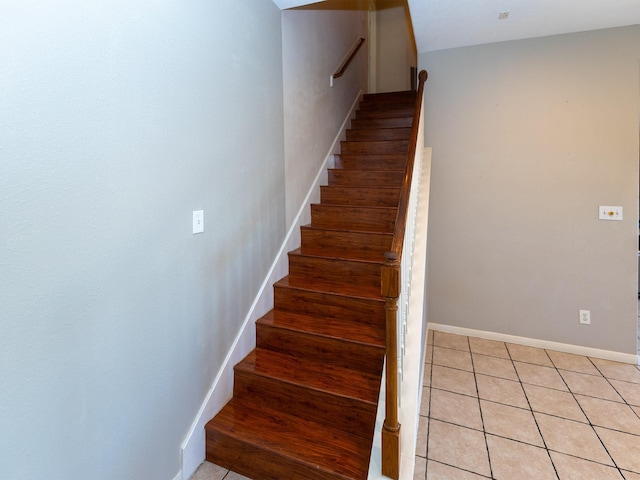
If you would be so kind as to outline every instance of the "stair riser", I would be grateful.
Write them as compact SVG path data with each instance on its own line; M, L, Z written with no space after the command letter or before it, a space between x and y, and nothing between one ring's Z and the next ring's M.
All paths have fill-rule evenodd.
M289 276L293 281L311 278L326 283L337 285L344 284L346 278L352 286L358 286L366 288L380 288L380 279L382 262L378 263L358 262L340 259L316 257L309 257L301 255L289 254Z
M378 155L374 154L356 155L347 155L341 154L336 156L335 165L335 169L349 169L365 171L370 170L400 171L404 172L406 167L407 154Z
M383 259L384 255L391 248L392 234L380 234L353 232L345 232L329 230L322 230L303 228L301 230L301 252L304 254L326 256L338 256L342 258L362 259L363 258L378 258Z
M389 233L393 233L394 226L397 214L397 208L359 207L338 206L318 204L311 204L311 211L312 225L321 228L339 228L368 231L377 231Z
M308 420L321 422L333 426L337 429L360 435L368 439L374 431L370 428L375 424L376 405L356 399L342 397L269 378L236 370L234 378L234 396L248 402L255 406L264 406L272 409L281 410Z
M329 293L308 291L289 287L274 285L274 304L276 309L305 315L312 315L320 317L339 318L349 319L380 326L384 326L385 316L384 304L382 299L378 300L348 297Z
M387 141L341 141L341 153L346 154L406 154L408 151L409 144L408 140L391 140Z
M394 117L388 118L366 119L353 119L350 124L351 129L358 129L356 130L365 129L390 128L411 128L413 123L413 118L409 116L405 117Z
M230 470L256 480L280 480L284 479L293 480L351 480L346 477L339 476L334 473L321 470L312 464L313 462L303 463L285 454L268 450L218 430L208 429L206 435L206 460ZM367 477L363 475L362 480Z
M378 105L389 105L394 106L400 104L411 104L415 105L416 97L417 96L415 92L384 92L386 93L364 94L362 101L360 106L373 104Z
M404 179L404 171L399 170L389 171L364 171L350 170L332 169L328 171L328 184L332 186L368 186L373 187L377 186L398 188L401 187Z
M299 332L287 329L257 323L257 346L301 358L307 358L322 362L329 365L334 365L364 372L381 372L382 364L385 351L384 347L364 344Z
M368 119L387 118L408 117L412 117L414 112L414 107L406 107L402 108L398 108L377 110L368 110L370 109L358 110L356 113L356 119Z
M410 138L411 132L411 128L390 128L386 129L349 129L346 133L346 141L384 141L399 140L406 141Z
M367 206L386 207L397 207L399 200L400 188L384 188L350 187L321 186L321 203L327 205Z

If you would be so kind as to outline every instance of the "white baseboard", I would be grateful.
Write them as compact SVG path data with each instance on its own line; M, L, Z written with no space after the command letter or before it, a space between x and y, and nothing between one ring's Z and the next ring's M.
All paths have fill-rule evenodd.
M288 252L300 246L300 226L310 223L310 203L320 199L320 185L326 184L327 168L334 167L334 155L339 152L341 140L345 138L345 133L363 94L361 89L332 144L306 196L260 289L228 353L181 446L182 460L182 472L173 480L189 480L205 458L205 424L219 412L232 396L233 382L233 367L255 348L256 343L255 322L273 308L273 290L270 286L288 274Z
M498 333L433 323L428 323L428 329L431 330L486 339L540 348L579 355L625 363L640 365L640 356L636 355L581 346L529 338Z

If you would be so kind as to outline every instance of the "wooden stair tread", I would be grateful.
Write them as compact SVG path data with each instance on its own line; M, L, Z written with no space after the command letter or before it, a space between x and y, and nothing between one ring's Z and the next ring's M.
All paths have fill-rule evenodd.
M319 281L312 279L296 279L289 275L276 282L277 287L291 288L295 289L321 293L325 293L359 299L378 300L382 300L381 292L379 287L346 284L338 285L332 283Z
M303 386L307 388L343 397L375 406L378 399L380 380L376 375L327 364L321 364L308 359L304 359L265 349L256 348L239 363L234 368L257 375L273 378L285 382Z
M384 329L373 325L342 318L316 317L275 310L271 310L256 322L276 327L334 339L341 339L346 341L378 347L385 348L385 333Z
M325 425L264 407L257 410L234 398L205 427L208 432L217 431L224 436L231 436L251 445L256 449L269 451L274 455L300 463L317 472L312 478L319 479L364 480L367 476L371 445L371 442L366 442L361 438L332 428ZM277 478L304 479L303 474L290 471L282 473L287 477L270 476L265 478L273 479ZM208 459L216 461L212 457L208 455ZM213 443L208 437L207 443Z

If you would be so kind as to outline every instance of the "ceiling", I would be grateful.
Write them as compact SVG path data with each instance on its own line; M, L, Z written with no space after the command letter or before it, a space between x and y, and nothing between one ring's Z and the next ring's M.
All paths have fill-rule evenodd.
M503 41L640 24L640 0L408 0L412 19L418 52L429 51ZM504 12L510 12L507 19L499 19L499 15Z
M640 24L640 0L407 0L411 14L418 52L422 52L503 41ZM317 3L322 0L272 0L279 8L284 9L313 3ZM499 15L504 12L509 12L508 18L500 20Z

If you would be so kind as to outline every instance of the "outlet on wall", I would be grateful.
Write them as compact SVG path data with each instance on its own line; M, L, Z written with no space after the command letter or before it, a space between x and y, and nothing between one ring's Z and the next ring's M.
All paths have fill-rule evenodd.
M587 325L591 323L590 320L590 311L588 310L579 310L579 320L580 324L585 324Z

